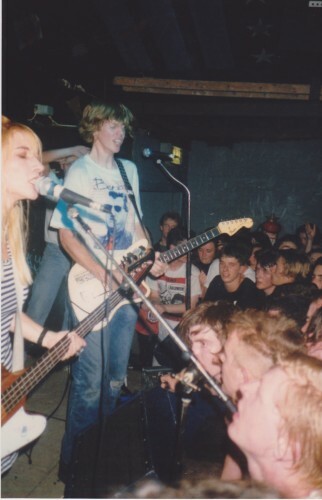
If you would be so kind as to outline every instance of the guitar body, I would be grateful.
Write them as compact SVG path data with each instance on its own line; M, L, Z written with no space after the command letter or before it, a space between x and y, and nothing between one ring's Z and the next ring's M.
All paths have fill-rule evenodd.
M1 367L1 391L3 395L1 402L1 458L2 458L26 445L39 437L46 427L46 418L40 415L31 415L26 413L22 406L26 400L26 396L21 398L18 396L15 400L16 404L10 406L10 410L7 412L6 403L6 390L14 384L27 370L23 370L13 373L8 372L4 367Z
M39 437L45 429L47 421L45 417L40 415L27 414L22 406L1 428L1 459L25 446Z
M37 361L32 367L13 374L1 367L2 382L1 387L1 417L2 435L1 454L2 458L26 445L40 436L46 426L46 418L42 416L27 414L23 408L27 395L51 370L61 359L68 348L69 342L68 336L65 336L43 355ZM76 333L83 338L98 325L101 327L101 322L105 316L107 303L106 294L112 315L122 305L131 301L140 302L141 299L127 298L127 292L121 287L109 293L104 290L100 282L79 265L75 265L72 269L69 276L69 291L76 314L80 322L76 328ZM115 259L126 271L137 284L144 288L144 292L148 295L149 290L146 284L142 281L153 264L152 249L147 250L148 244L146 240L141 240L125 252L119 252ZM234 233L241 227L251 227L252 219L240 219L220 223L217 230L210 230L167 252L162 253L159 258L163 262L169 262L208 241L220 232Z
M78 264L74 264L69 274L68 281L68 287L70 300L75 314L78 321L82 321L84 319L97 307L108 298L108 293L104 288L101 282L91 275L88 271ZM119 304L110 311L108 318L110 320L119 308L131 302L125 297ZM93 327L93 331L97 331L106 325L108 319L104 318ZM144 281L140 287L144 294L148 297L149 289ZM137 303L141 302L140 298L134 296L130 301Z
M6 405L6 399L2 395L1 402L1 425L7 422L12 415L21 407L23 406L26 400L26 396L19 398L15 399L13 404L8 407ZM12 373L7 370L1 365L1 394L4 395L6 390L13 385L18 378L25 372L25 370L21 370L17 372Z
M61 360L68 348L70 340L66 334L55 345L41 356L33 366L15 373L11 373L1 366L2 383L1 388L1 415L2 437L1 456L2 458L26 445L38 437L44 431L46 424L46 418L39 415L32 415L25 412L23 408L27 395ZM136 284L140 284L152 266L154 254L153 250L146 251L141 241L141 246L136 246L131 253L124 255L122 265L126 265L128 273ZM97 323L101 323L106 314L107 301L100 299L99 304L90 314L86 314L83 320L79 322L75 329L76 334L83 338L90 332ZM114 312L124 303L127 292L120 286L118 289L109 293L108 304ZM144 291L149 292L148 287L144 286Z
M107 299L108 293L104 288L101 282L79 264L74 264L69 274L68 281L68 289L71 302L76 318L80 321L90 314L96 307ZM167 251L160 254L159 259L163 262L168 263L200 246L209 241L221 233L233 234L243 227L250 228L253 224L252 219L245 218L219 222L218 227L209 230L179 245L173 249ZM114 257L118 264L123 264L123 258L127 255L134 255L132 266L135 270L135 261L142 260L147 249L148 244L147 240L140 240L125 251L116 251ZM130 301L125 298L117 307L112 307L109 313L109 318L113 317L118 308ZM149 325L156 334L159 323L153 324L153 318ZM101 320L93 329L93 331L101 329L104 324ZM130 300L138 303L142 300L135 297ZM143 326L145 322L142 321L143 334L149 333ZM148 294L146 284L141 284L146 287L143 293Z
M135 329L142 335L159 334L159 321L150 310L143 307L141 307L139 311L138 318Z
M68 288L70 300L75 314L78 321L81 321L85 318L98 306L108 298L109 292L105 290L101 282L97 279L89 272L85 268L78 264L74 264L70 271L68 278ZM125 256L133 256L135 261L141 259L148 246L147 240L141 240L124 251L116 251L114 257L118 264L124 264L123 260ZM130 302L126 297L110 311L109 318L110 320L119 308ZM94 326L93 331L99 330L107 323L104 319ZM145 295L148 295L149 290L146 284L142 282L141 289ZM141 299L135 296L131 298L131 302L140 303Z

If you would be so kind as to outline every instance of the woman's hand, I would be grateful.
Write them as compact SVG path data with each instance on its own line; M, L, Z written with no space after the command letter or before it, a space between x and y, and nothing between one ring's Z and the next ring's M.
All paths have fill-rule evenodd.
M68 347L68 349L65 354L62 358L63 361L73 356L80 354L86 345L85 340L80 337L75 331L67 332L69 331L62 331L58 332L48 331L43 339L42 346L49 349L51 348L64 337L67 336L70 341Z

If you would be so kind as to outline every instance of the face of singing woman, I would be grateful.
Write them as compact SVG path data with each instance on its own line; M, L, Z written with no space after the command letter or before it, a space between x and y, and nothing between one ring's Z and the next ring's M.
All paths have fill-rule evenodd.
M5 189L7 207L13 206L17 201L26 199L33 200L38 197L38 192L35 186L36 180L43 174L44 168L38 158L38 145L33 137L27 133L22 131L15 131L11 137L10 144L3 152L3 178Z

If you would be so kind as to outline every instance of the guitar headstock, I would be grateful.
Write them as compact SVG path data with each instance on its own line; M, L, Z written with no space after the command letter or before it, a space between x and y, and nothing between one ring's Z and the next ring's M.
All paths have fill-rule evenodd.
M135 275L137 270L138 274L142 272L141 268L144 269L144 273L147 274L153 264L154 260L154 250L148 247L145 240L141 240L141 241L131 247L128 251L123 257L121 264L122 266L127 272Z
M217 227L219 233L226 233L231 236L233 235L243 227L247 228L251 228L253 225L253 220L250 218L238 218L240 219L236 219L224 221L220 222Z

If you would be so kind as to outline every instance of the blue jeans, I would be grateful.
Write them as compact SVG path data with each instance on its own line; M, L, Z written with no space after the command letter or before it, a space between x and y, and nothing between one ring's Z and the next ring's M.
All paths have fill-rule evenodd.
M65 433L62 444L61 460L66 466L70 463L75 439L80 432L97 423L100 417L108 415L114 410L123 384L127 375L127 368L137 316L137 308L128 304L121 307L110 320L105 328L100 331L89 333L85 338L87 344L84 350L77 359L73 362L71 372L71 383L69 395Z
M42 325L44 325L51 310L63 281L65 280L72 264L57 244L47 243L44 252L39 269L37 273L32 287L30 299L28 303L26 312L33 320ZM65 310L64 323L62 327L64 329L68 328L66 312L66 307Z

